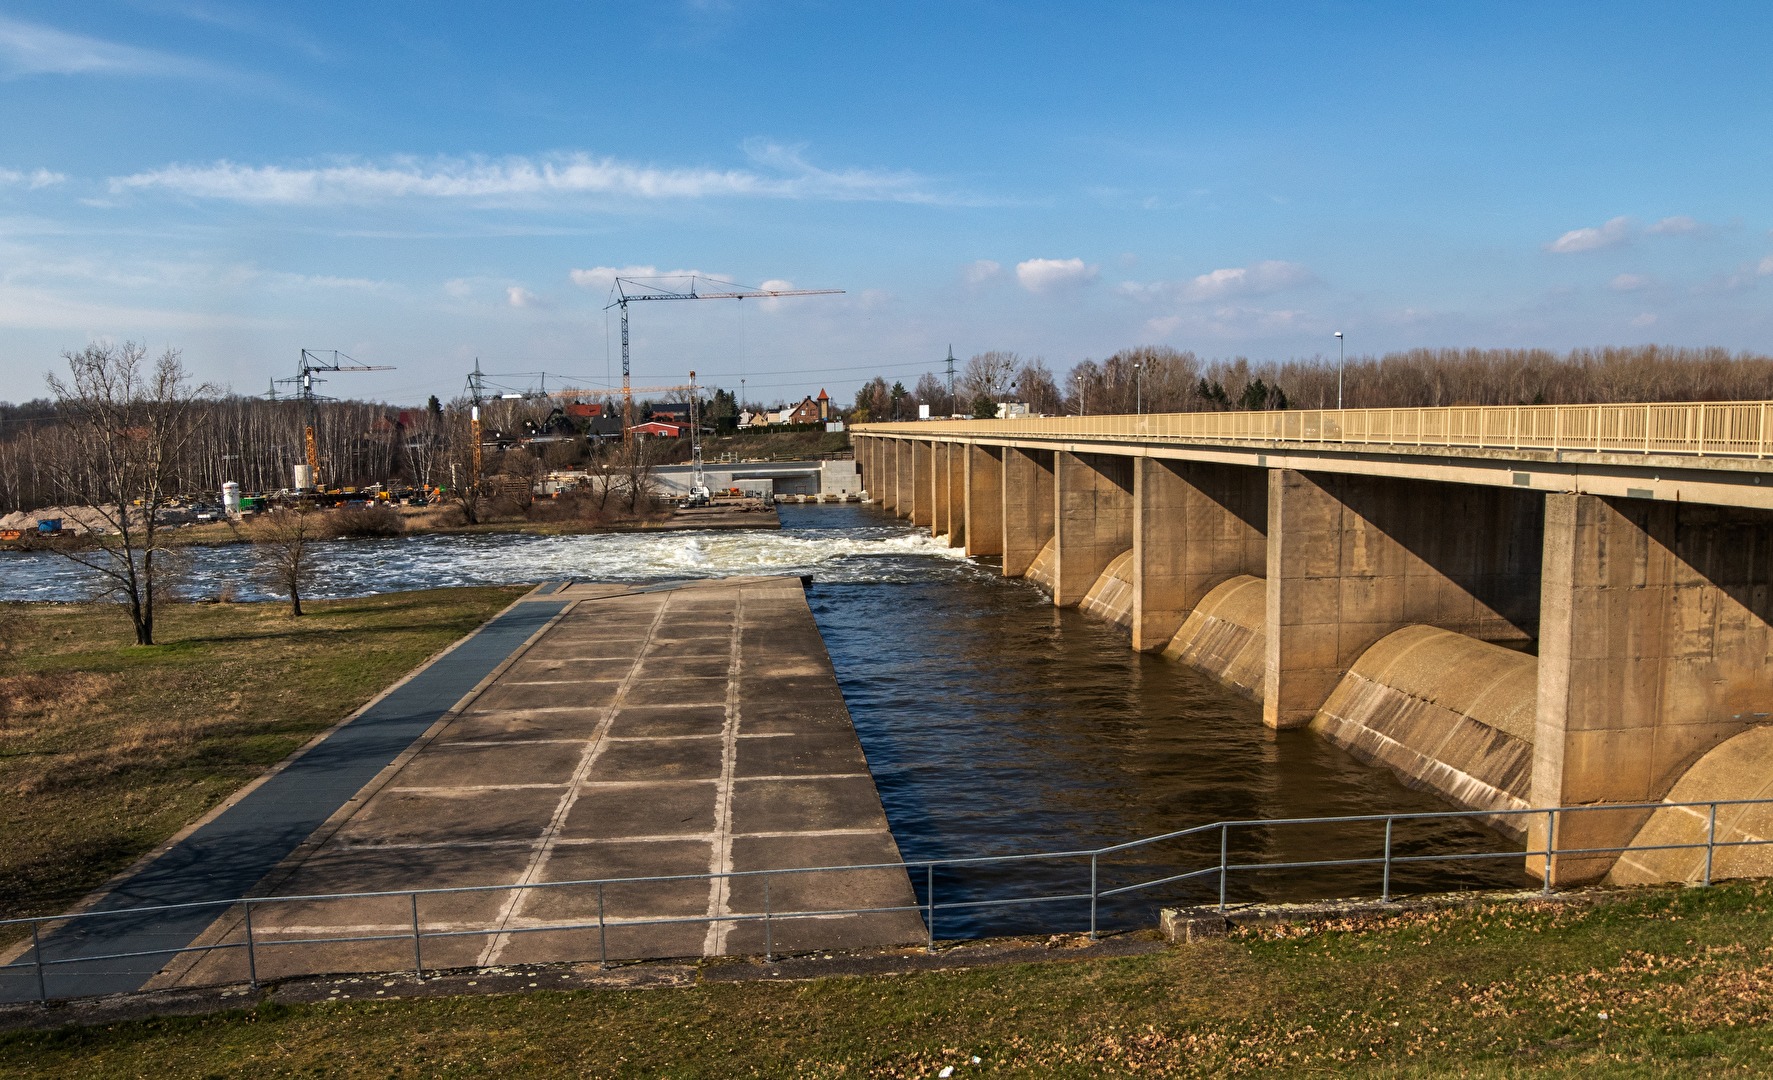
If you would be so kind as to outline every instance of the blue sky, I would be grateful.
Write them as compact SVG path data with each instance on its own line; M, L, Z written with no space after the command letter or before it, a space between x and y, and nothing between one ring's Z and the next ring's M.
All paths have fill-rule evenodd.
M600 380L616 369L605 304L611 274L695 270L745 283L844 288L837 298L646 305L633 318L636 381L675 384L689 368L765 401L826 387L842 398L875 370L911 381L945 355L1007 348L1063 368L1138 343L1265 359L1330 353L1339 328L1357 353L1417 346L1569 346L1653 342L1773 351L1773 4L1283 3L1150 4L703 2L605 3L249 3L226 0L0 1L0 399L35 397L60 352L100 338L179 346L198 375L249 393L293 369L300 348L338 349L397 371L338 377L331 392L406 400L457 393L475 357L491 372L549 370Z

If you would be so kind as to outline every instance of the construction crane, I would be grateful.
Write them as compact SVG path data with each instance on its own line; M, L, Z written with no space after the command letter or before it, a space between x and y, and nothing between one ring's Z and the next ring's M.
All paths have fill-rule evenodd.
M297 375L287 378L273 380L272 397L276 396L275 386L279 384L296 386L295 397L304 403L304 448L309 484L316 490L324 490L319 463L316 434L318 401L332 400L316 393L314 386L326 380L315 377L317 372L329 372L394 370L391 366L363 364L337 350L312 350L304 348L301 352Z
M781 290L759 289L700 275L688 275L689 285L687 291L673 291L648 282L662 280L681 280L681 278L651 279L616 277L612 285L612 299L604 309L620 308L624 439L628 439L633 423L633 389L630 385L630 345L628 304L632 302L762 298L777 298L798 296L840 294L844 289ZM703 280L722 287L723 291L703 292L697 290L697 280Z

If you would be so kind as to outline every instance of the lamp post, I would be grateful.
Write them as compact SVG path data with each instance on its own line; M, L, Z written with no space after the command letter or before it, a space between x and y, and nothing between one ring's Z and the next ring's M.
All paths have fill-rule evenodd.
M1345 340L1343 331L1336 331L1334 335L1338 341L1339 349L1338 376L1338 393L1337 406L1338 410L1343 410L1343 371L1345 359Z
M1135 362L1136 402L1136 415L1142 415L1142 385L1143 361Z
M1079 413L1080 417L1086 414L1085 401L1085 389L1083 376L1080 375L1075 378L1079 388Z

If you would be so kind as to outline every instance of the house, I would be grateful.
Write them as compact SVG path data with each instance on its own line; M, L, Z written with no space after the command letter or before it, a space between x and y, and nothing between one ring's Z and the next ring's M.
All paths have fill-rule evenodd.
M661 437L676 438L680 436L682 429L680 425L650 419L647 423L635 424L631 430L634 434Z
M829 421L831 412L830 397L822 388L817 398L805 397L803 401L788 411L785 423L796 424L817 424Z
M687 403L664 403L651 406L648 411L647 419L679 424L687 424L690 420L691 406Z
M605 415L605 406L601 403L583 403L576 402L565 405L565 414L579 424L585 424Z

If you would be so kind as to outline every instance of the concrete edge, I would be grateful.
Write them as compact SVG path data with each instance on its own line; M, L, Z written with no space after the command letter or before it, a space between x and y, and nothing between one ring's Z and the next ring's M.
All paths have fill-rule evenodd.
M1564 906L1599 906L1642 894L1644 890L1613 887L1596 887L1547 894L1537 889L1465 891L1419 895L1386 902L1373 898L1342 899L1297 903L1243 904L1221 911L1211 905L1160 908L1159 933L1173 945L1226 937L1232 930L1255 927L1319 923L1352 918L1374 920L1416 912L1468 908L1504 903L1543 903Z
M454 722L469 705L581 601L566 600L562 609L525 640L449 708L442 715L260 879L247 895L275 895L275 885L285 880L395 776L410 760ZM202 932L189 943L192 948L210 945L222 940L244 920L230 908L225 910ZM207 954L203 953L179 953L143 985L147 989L160 989L165 979L180 977ZM522 603L535 600L552 601L556 598L533 590L516 600L477 629L385 691L390 692L480 632L484 627Z
M315 735L256 777L248 781L203 814L91 890L74 905L56 914L71 915L89 911L127 879L144 870L175 846L237 804L258 788L283 771L316 746L481 632L489 624L536 595L533 588L483 621L479 627L436 652L341 719ZM0 952L0 965L13 963L31 948L28 939Z

